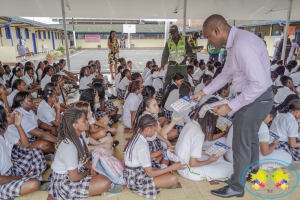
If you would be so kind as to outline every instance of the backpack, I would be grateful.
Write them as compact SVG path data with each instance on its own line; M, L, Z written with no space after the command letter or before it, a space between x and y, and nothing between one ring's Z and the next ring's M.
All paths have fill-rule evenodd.
M98 148L93 151L93 157L92 166L95 171L100 174L105 176L111 180L114 184L125 185L125 182L123 178L124 164L105 150L106 149L100 148Z

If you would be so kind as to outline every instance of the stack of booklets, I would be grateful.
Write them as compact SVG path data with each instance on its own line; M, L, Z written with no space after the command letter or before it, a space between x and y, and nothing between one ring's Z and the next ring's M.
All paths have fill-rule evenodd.
M215 157L219 157L226 153L227 151L230 147L229 147L222 143L217 141L217 142L208 149L205 151L208 155L213 156L211 155L215 155Z

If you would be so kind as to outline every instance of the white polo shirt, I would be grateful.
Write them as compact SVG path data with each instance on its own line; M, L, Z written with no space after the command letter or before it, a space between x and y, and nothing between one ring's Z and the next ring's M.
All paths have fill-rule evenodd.
M178 100L179 100L179 89L175 89L171 91L165 103L165 109L170 110L168 111L173 111L173 107L172 109L171 104L172 104Z
M120 82L121 77L121 73L118 73L115 78L115 88L118 88L118 86Z
M11 106L12 108L13 100L15 96L19 91L17 89L13 90L7 97L7 100L9 104L10 108Z
M123 121L124 125L130 128L131 128L131 111L137 111L140 104L142 100L142 99L138 98L140 97L134 93L130 93L128 96L128 97L124 103L123 108Z
M33 81L33 79L26 73L27 74L23 76L22 79L28 87Z
M298 86L300 83L300 71L295 73L294 73L290 75L290 78L292 78L294 85L294 86Z
M296 94L294 92L290 90L291 89L285 86L283 88L279 88L277 93L274 97L274 102L278 103L282 103L288 95L292 94Z
M289 137L293 137L298 138L298 124L295 117L289 112L287 113L282 113L276 116L273 120L272 124L270 128L270 131L279 136L279 141L287 142L289 141Z
M201 70L200 68L196 70L193 75L193 80L195 80L199 81L200 77L202 76L205 71L206 70Z
M42 100L38 107L37 114L38 118L44 123L48 124L50 126L54 126L52 125L54 124L50 123L56 119L56 112L54 108L55 107L50 107L50 105L44 100Z
M126 85L127 87L130 83L130 80L125 76L120 82L118 86L118 89L122 90L126 90Z
M11 161L11 156L13 147L19 140L20 139L12 135L7 135L5 132L4 137L0 135L0 175L4 175L13 165Z
M91 87L87 85L93 82L92 81L91 78L85 76L81 78L79 84L79 89L81 90L90 88Z
M163 88L163 82L160 78L156 78L156 80L155 78L152 84L152 85L155 89L156 92L160 92L158 91Z
M51 83L51 76L50 76L47 74L46 74L41 81L41 88L43 91L47 83L48 84L50 81Z
M147 68L143 70L142 75L143 80L147 79L146 78L146 75L150 70L151 69Z
M22 113L24 115L21 122L21 125L24 131L28 138L34 137L28 133L37 127L38 129L38 122L37 124L38 118L32 110L29 111L29 112L20 107L18 108L16 108L14 112L17 111L20 113ZM12 135L20 139L19 133L15 125L12 124L8 126L6 132L7 135Z

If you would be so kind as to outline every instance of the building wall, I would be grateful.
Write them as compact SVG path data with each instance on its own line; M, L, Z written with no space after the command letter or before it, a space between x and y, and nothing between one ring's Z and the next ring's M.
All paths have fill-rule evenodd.
M134 44L134 47L159 47L163 48L165 44L164 43L164 39L132 39L131 42L131 44ZM83 48L97 48L97 45L100 44L102 48L108 48L107 44L108 40L106 39L101 39L101 41L100 43L94 42L88 42L86 43L84 39L77 39L76 42L77 47L80 46ZM128 46L128 40L126 40L126 49Z
M41 38L43 39L38 39L38 30L42 28L36 27L28 27L29 31L29 39L26 39L25 35L25 31L24 28L21 27L21 34L26 41L25 46L26 47L28 47L30 52L34 52L33 47L32 33L35 33L36 38L36 42L37 52L39 53L43 52L42 44L43 45L47 45L47 48L50 48L50 50L53 50L52 40L52 36L50 31L50 39L48 39L48 31L46 31L46 39L44 39L43 30L41 30ZM1 38L2 42L0 44L2 44L2 46L12 46L11 41L11 39L6 39L5 27L1 27L2 36L4 36ZM13 44L15 49L16 55L18 55L17 46L17 44L18 40L16 35L16 31L15 27L11 27L11 35L13 40ZM56 48L62 43L61 41L61 37L60 35L59 39L55 39L55 32L57 32L57 36L59 33L61 36L61 31L53 31L55 44L55 48Z

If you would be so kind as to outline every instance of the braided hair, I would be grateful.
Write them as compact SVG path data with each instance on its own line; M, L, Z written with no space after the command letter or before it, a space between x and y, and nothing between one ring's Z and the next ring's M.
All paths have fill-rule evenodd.
M284 107L284 109L280 112L284 113L287 113L291 111L300 110L300 99L294 99L287 105L289 106Z
M56 83L59 88L60 89L64 104L66 104L66 99L65 101L64 93L61 87L59 86L58 81L60 77L63 77L61 75L55 74L57 75L53 75L51 78L51 82ZM46 89L47 84L45 87Z
M41 77L41 81L45 76L45 75L53 68L49 66L48 66L44 68L43 73Z
M200 126L205 136L205 140L209 140L213 138L213 134L215 133L216 124L218 119L218 116L216 116L212 113L208 112L207 111L203 118L200 118L199 113L199 112L201 109L205 104L210 104L219 101L218 98L214 97L210 97L205 103L191 111L189 115L190 117L190 119L195 120Z
M151 97L148 97L146 98L141 102L135 115L134 124L136 127L138 123L141 115L146 111L146 107L150 107L149 106L152 100L156 100L155 99Z
M148 127L152 127L157 125L157 120L152 116L148 114L142 116L139 122L134 131L134 133L132 137L130 139L126 145L124 149L125 154L128 154L130 162L131 160L132 162L132 155L133 149L136 143L139 138L141 132L142 132Z
M96 93L96 90L92 88L87 88L89 89L85 89L81 94L79 100L81 101L85 101L89 103L92 111L94 115L96 111L95 109L94 102L94 101Z
M12 81L14 77L17 72L22 71L22 69L21 68L17 66L18 67L13 68L12 70L12 74L13 74L10 79L9 82L10 87L13 83L12 82Z
M88 114L88 107L91 105L87 102L83 101L78 101L76 102L75 102L73 106L74 106L74 108L81 110L86 116L87 118ZM90 135L90 130L91 126L89 126L89 130L84 132L86 133L86 137L87 139ZM87 120L89 120L88 118Z
M121 72L121 76L120 83L121 81L125 76L126 74L127 73L131 71L128 69L124 69L122 73Z
M50 88L46 89L45 88L43 95L42 99L43 98L48 104L48 100L51 96L52 98L52 95L56 94L55 90L54 90Z
M142 95L144 98L144 99L148 97L149 98L153 98L154 94L156 93L155 89L152 85L148 85L144 87L143 86Z
M78 154L78 161L83 164L84 164L89 161L88 160L88 152L87 145L81 135L80 137L84 145L82 147L82 145L73 127L73 124L77 122L84 113L78 109L74 108L68 109L70 110L65 111L60 120L58 128L58 134L57 141L55 145L56 150L57 150L61 142L67 139L71 141L75 146L77 150Z
M85 76L84 73L85 70L89 68L87 67L82 67L80 70L80 74L79 79L83 78Z
M131 92L132 93L133 93L140 89L140 87L141 85L139 80L134 80L136 81L132 81L129 85L128 88L128 92L125 98L125 101Z

